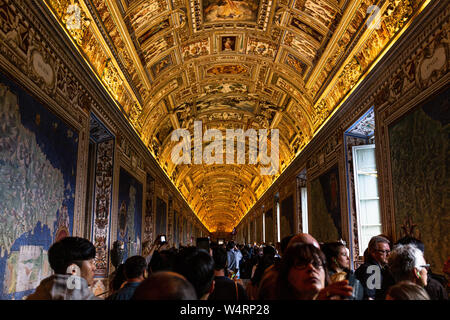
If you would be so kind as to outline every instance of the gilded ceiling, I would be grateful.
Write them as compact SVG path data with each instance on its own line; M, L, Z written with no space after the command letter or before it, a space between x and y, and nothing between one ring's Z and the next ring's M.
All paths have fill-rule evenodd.
M109 0L45 0L62 27L72 39L95 73L144 143L205 226L211 231L231 231L275 180L300 152L377 60L428 1L414 0L361 0ZM274 175L261 175L260 164L174 164L171 160L172 149L178 143L171 140L171 134L175 129L186 128L193 134L196 121L202 121L203 129L218 129L225 134L226 129L279 129L279 145L278 150L269 142L273 150L279 152L279 169ZM379 24L372 14L378 13L382 20Z

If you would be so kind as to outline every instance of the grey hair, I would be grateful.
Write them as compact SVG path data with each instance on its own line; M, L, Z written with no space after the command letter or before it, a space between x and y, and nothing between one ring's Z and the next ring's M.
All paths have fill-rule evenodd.
M396 282L404 280L411 280L411 273L414 272L414 268L421 269L423 268L419 265L424 262L423 253L414 245L410 244L404 245L399 244L395 246L388 259L388 264Z
M389 245L390 245L390 241L386 238L382 236L375 236L371 238L369 242L368 247L369 252L372 252L377 249L376 248L377 243L386 243Z

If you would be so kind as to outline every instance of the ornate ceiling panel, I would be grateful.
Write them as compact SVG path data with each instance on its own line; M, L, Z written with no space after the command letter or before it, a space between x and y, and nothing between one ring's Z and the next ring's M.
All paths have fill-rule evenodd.
M302 150L383 53L422 8L424 0L383 0L374 2L367 0L72 0L45 0L55 16L84 56L101 82L118 104L125 116L199 218L210 231L231 231L275 180ZM200 121L203 134L208 129L217 129L216 134L226 137L227 130L268 130L268 149L279 153L279 169L262 175L262 169L269 165L260 154L255 164L248 159L242 163L229 164L224 159L232 154L223 148L223 160L209 165L195 162L196 149L210 150L210 156L218 156L212 139L194 139L196 126ZM178 141L171 141L172 133L177 129L187 129L192 139L187 157L194 161L178 165L172 162L171 155ZM279 130L279 148L269 133L271 128ZM246 155L254 151L255 145L246 139ZM378 13L382 20L378 25L372 13Z

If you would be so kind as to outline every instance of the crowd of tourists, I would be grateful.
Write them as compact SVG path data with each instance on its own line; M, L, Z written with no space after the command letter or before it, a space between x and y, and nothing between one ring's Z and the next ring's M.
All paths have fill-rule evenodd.
M49 263L55 274L43 280L33 293L26 298L30 300L93 300L97 299L116 300L219 300L238 301L263 300L448 300L448 287L447 277L433 273L426 261L424 244L420 240L410 237L404 237L393 244L386 236L380 235L372 238L364 255L364 262L356 267L351 264L349 250L344 241L320 243L309 234L302 233L285 237L277 244L239 244L231 241L220 244L211 241L208 248L193 246L171 248L157 240L145 252L145 256L131 256L118 266L111 276L109 290L99 298L91 291L94 280L96 249L90 241L77 237L68 237L53 244L48 251ZM442 268L444 274L450 277L450 257Z

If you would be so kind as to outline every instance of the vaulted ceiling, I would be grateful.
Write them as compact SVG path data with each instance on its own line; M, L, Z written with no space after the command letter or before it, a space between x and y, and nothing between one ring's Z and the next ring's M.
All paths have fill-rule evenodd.
M254 204L301 151L380 57L427 1L401 0L374 1L368 0L156 0L45 0L47 4L87 61L97 76L149 150L209 231L231 231ZM223 164L174 164L171 159L172 150L178 142L170 139L174 129L188 129L194 139L194 123L201 120L203 132L207 129L220 129L224 137L227 129L279 129L278 149L268 133L270 151L279 153L279 169L264 175L260 169L266 167L259 156L257 164L227 164L224 157ZM204 149L212 142L200 139ZM372 14L379 14L381 21L378 25Z

